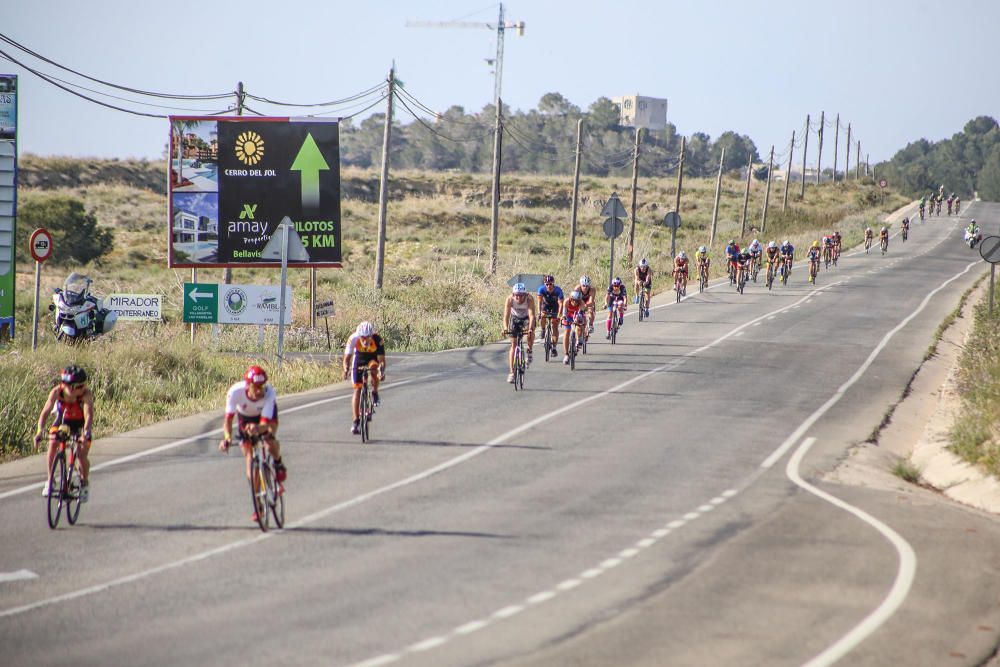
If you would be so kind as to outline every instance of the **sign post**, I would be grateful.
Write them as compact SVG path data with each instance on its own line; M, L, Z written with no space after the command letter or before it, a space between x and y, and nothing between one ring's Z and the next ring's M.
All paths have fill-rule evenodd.
M40 272L42 264L52 255L52 237L45 228L38 228L32 234L29 242L30 252L36 263L35 272L34 299L32 337L32 351L37 350L39 311Z
M991 264L988 309L989 316L993 317L993 311L996 265L1000 260L1000 236L988 236L981 241L979 250L983 259Z
M627 213L616 192L613 192L611 196L605 205L602 210L602 215L607 216L603 226L605 235L610 241L610 254L609 277L608 285L610 285L614 277L614 263L615 239L623 233L624 227L622 220L627 218Z
M328 342L328 350L332 351L332 346L328 323L329 317L335 314L334 302L331 300L330 300L317 303L313 313L313 321L319 317L323 317L325 322L326 334Z
M285 294L288 264L289 236L291 230L291 226L287 221L287 217L279 226L281 230L281 264L280 285L279 308L279 323L277 349L277 366L279 370L282 364L283 352L283 345L285 321ZM306 187L304 180L303 189Z
M676 238L677 230L681 225L681 219L679 215L676 211L671 211L664 216L663 225L671 229L671 261L676 257Z

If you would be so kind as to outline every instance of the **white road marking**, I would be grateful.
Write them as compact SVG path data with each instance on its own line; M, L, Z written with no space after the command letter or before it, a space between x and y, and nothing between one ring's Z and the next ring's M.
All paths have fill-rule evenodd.
M510 605L499 610L492 615L494 618L501 619L509 618L519 613L525 609L522 605Z
M385 654L365 661L361 663L357 663L354 667L381 667L385 665L391 664L400 660L402 656L398 654Z
M432 649L442 645L447 642L447 638L440 636L436 637L433 637L411 645L407 650L413 652L420 652Z
M600 568L591 568L581 573L580 576L583 579L588 579L593 578L598 576L604 572L604 570Z
M677 519L679 520L674 520L668 523L667 526L668 529L676 529L681 527L685 525L687 521Z
M652 538L645 538L636 542L636 547L642 549L647 548L655 544L657 540Z
M706 513L711 511L714 509L714 505L709 504L705 504L697 508L697 511L701 513Z
M469 634L479 630L489 625L488 621L482 620L476 620L458 627L454 630L454 634L461 635ZM360 667L360 665L356 665L355 667Z
M719 505L727 501L726 497L718 496L716 497L711 499L710 502L714 505Z
M606 570L613 568L617 566L622 562L621 558L613 557L614 558L609 558L600 563L599 567Z
M730 489L725 491L720 495L723 497L728 499L733 497L738 494L738 491L734 489Z
M699 513L695 512L691 512L686 514L685 514L683 518L687 521L691 521L697 519L700 515Z
M906 599L915 575L917 560L912 547L897 533L886 524L860 509L815 487L802 479L799 471L802 461L816 439L810 436L803 442L790 459L786 467L786 474L796 485L841 509L850 513L873 527L887 539L897 551L899 559L899 568L891 589L882 603L839 640L811 659L803 667L825 667L836 663L874 632L891 617Z
M10 572L0 572L0 583L3 583L16 581L33 579L38 578L39 575L27 569L21 569L21 570Z
M626 548L619 553L619 557L623 559L631 558L639 553L639 550L635 548Z
M653 538L660 539L667 536L672 530L665 528L654 530L651 534Z
M547 591L543 591L527 598L527 603L532 605L536 604L540 604L549 600L555 597L556 593L554 591L548 590Z
M567 591L577 587L582 583L579 579L568 579L558 584L556 587L559 591Z

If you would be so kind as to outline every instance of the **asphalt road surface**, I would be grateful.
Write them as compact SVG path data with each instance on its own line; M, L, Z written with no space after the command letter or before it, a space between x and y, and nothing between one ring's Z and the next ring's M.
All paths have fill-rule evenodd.
M351 435L347 387L281 399L281 437L288 469L286 530L264 536L253 523L241 456L217 452L222 395L217 410L94 444L91 498L76 527L47 528L40 490L44 464L39 457L0 467L0 658L4 665L328 664L333 665L821 665L973 665L988 657L1000 632L1000 526L995 518L959 507L926 490L836 485L821 478L872 432L918 367L935 329L986 267L961 241L961 229L974 214L989 234L998 232L1000 206L975 203L960 216L914 223L907 243L894 236L887 254L854 252L809 287L801 259L787 287L751 284L742 296L725 284L656 309L642 324L630 313L616 346L597 338L575 372L536 353L522 393L505 383L506 348L500 345L401 358L392 365L368 445Z

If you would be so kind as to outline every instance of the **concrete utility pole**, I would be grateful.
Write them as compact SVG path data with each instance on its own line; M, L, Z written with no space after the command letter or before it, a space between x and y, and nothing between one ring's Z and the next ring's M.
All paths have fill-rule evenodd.
M715 195L713 212L711 229L709 243L710 248L714 243L716 234L719 208L721 193L721 183L725 158L725 148L723 145L721 153Z
M751 152L747 165L747 173L745 193L741 221L741 238L745 236L746 232L747 212L750 189L750 185L752 170L752 161L753 157Z
M501 153L502 147L502 122L500 110L501 103L498 99L496 107L493 167L491 200L490 259L490 266L489 271L491 275L496 273L497 265L497 254L500 184Z
M774 147L772 144L768 166L768 176L767 181L762 215L761 234L763 234L766 230L766 225L769 200L769 196L772 177L774 153Z
M833 149L833 168L832 179L835 183L837 179L837 168L839 133L839 129L840 125L839 120L839 112L836 117L835 131L835 135Z
M641 144L641 128L637 127L635 133L633 161L631 203L631 218L629 232L627 253L629 265L633 260L634 238L636 219L637 197L637 186L640 146Z
M795 131L793 131L789 150L788 167L785 179L783 194L782 213L786 210L787 206L789 185L791 178L791 172L795 143Z
M810 127L810 115L807 114L806 125L804 136L803 150L802 165L801 182L800 199L804 199L806 179L806 162L808 142Z
M570 232L569 263L571 266L574 260L576 228L577 218L579 182L582 152L581 150L582 142L582 129L583 119L578 119L576 146L575 166L573 188L573 196L571 208L571 221Z
M821 180L821 163L825 125L825 111L821 111L821 116L818 133L818 151L817 164L816 185L820 184Z
M239 81L237 85L236 96L236 116L243 116L245 98L244 85L242 81ZM224 284L231 284L232 280L232 270L230 267L226 267L223 272L223 280Z
M386 117L385 117L380 180L376 267L374 283L375 289L381 290L383 286L388 194L388 178L389 174L391 133L393 118L393 107L395 82L393 65L389 72Z
M845 162L845 169L844 180L845 182L849 180L849 164L851 141L851 124L848 122L846 139Z

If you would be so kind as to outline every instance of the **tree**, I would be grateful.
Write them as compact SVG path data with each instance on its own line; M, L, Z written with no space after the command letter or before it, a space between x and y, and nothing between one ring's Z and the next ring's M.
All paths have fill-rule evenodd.
M563 95L557 92L553 92L543 95L538 104L538 112L545 115L555 115L564 116L572 114L578 114L580 110L566 99Z
M993 201L1000 201L1000 146L994 146L986 160L984 165L978 176L976 184L980 197L986 200Z
M759 162L760 158L755 144L748 136L738 134L732 131L725 131L716 141L713 145L711 153L713 162L718 163L723 146L726 150L725 161L723 165L724 172L744 168L751 156L755 162Z
M618 106L606 97L601 97L591 104L588 110L588 124L596 130L608 130L617 128L619 125L620 115Z
M18 207L18 236L17 247L26 249L31 231L40 227L46 228L53 237L53 253L50 262L55 265L65 266L99 260L114 247L113 230L99 227L95 216L85 211L83 201L67 195L45 193L31 195ZM24 262L28 257L21 257Z

